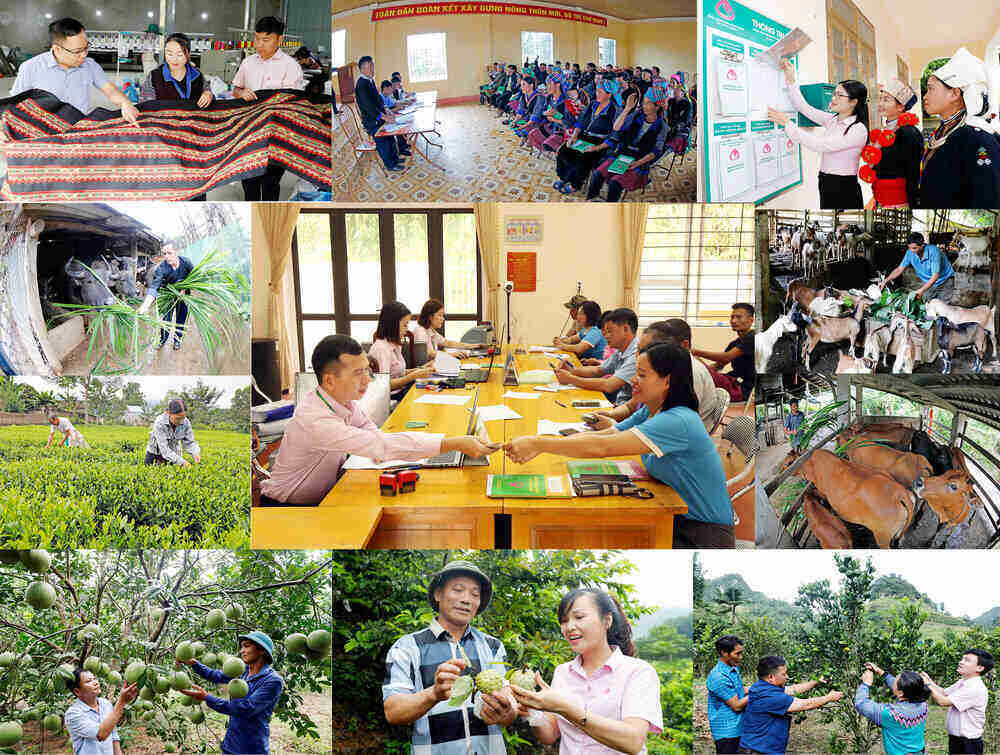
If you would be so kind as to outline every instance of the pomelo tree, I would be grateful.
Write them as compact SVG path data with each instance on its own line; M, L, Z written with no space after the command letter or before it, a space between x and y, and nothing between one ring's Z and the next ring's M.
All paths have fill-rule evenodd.
M328 552L290 551L145 551L0 551L0 697L0 751L17 752L26 747L64 736L63 714L76 699L66 686L77 666L93 672L101 683L101 696L114 702L125 683L137 680L141 691L118 726L123 741L134 734L162 742L166 752L204 752L216 748L224 735L226 718L178 691L194 682L218 697L245 697L247 685L238 678L246 668L238 656L238 636L255 629L267 633L275 643L274 666L286 684L273 716L300 737L319 738L316 724L301 710L304 694L330 688L331 564ZM176 660L191 657L236 679L227 684L213 685ZM314 639L304 647L292 636L300 634Z

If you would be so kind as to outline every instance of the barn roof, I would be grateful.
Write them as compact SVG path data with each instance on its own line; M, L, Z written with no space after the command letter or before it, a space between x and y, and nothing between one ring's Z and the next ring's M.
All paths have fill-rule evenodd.
M851 383L902 396L916 403L940 407L952 412L960 411L969 417L983 422L1000 430L1000 375L954 374L913 374L903 378L887 375L851 375Z

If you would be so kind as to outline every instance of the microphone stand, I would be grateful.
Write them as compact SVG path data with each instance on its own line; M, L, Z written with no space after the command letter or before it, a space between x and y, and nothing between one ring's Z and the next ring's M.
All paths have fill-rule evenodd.
M506 300L506 310L507 322L506 327L507 335L506 337L508 347L511 342L510 308L510 299L512 290L508 290L505 286Z

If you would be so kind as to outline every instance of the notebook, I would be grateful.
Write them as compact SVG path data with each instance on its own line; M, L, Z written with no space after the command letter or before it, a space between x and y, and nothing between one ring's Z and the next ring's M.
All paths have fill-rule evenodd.
M487 496L493 498L505 497L510 498L568 498L573 496L573 489L566 475L548 476L540 474L506 474L496 475L492 474L487 476L486 491Z
M621 174L625 173L630 165L634 162L636 158L625 155L619 155L608 168L608 172L614 174Z

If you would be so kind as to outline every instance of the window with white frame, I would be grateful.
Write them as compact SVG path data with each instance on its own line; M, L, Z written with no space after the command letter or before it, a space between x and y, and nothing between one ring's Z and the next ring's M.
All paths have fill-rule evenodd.
M447 80L448 76L445 33L426 33L407 36L407 55L409 82L416 83Z
M343 66L346 62L346 29L340 29L332 31L332 67L337 68Z
M732 305L737 302L754 303L754 205L750 204L650 205L640 271L638 313L641 326L667 318L683 318L692 326L728 326Z
M616 40L608 38L598 38L598 54L600 67L604 67L608 65L616 66Z
M537 60L548 64L554 62L554 46L552 33L543 32L521 31L522 60L532 62Z

